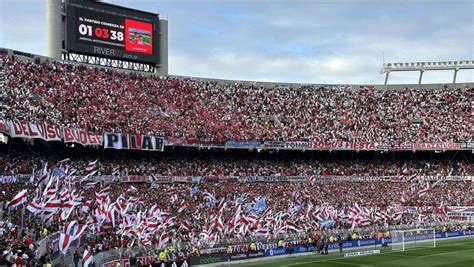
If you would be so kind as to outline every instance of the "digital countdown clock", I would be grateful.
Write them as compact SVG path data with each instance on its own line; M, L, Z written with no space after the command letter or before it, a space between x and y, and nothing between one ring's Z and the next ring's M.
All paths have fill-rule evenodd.
M77 5L69 4L67 7L67 48L69 51L113 58L130 60L138 62L153 63L158 63L158 24L159 20L157 16L151 16L147 13L131 12L127 10L111 10L106 8L112 8L105 5L106 9L100 9Z

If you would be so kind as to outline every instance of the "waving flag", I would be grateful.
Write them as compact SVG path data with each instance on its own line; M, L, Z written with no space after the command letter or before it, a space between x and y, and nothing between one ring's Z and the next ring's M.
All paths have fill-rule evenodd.
M84 203L81 209L82 212L87 213L89 209L92 205L93 200L89 200L85 202Z
M100 182L96 181L94 182L90 182L86 183L83 187L84 187L84 189L88 190L93 188Z
M59 210L60 206L60 200L51 199L46 202L43 208L43 213L55 213Z
M199 191L200 190L194 187L191 187L190 190L190 196L192 197L198 193Z
M375 217L376 219L381 220L386 220L390 218L390 217L387 213L383 211L378 211L380 212L376 212Z
M36 214L42 211L43 207L41 205L34 202L32 202L28 204L27 209L29 211L34 214Z
M330 219L329 219L322 221L320 224L322 228L328 228L332 227L335 223L335 221Z
M24 203L25 203L28 198L28 191L25 189L23 189L9 202L8 201L7 208L12 209Z
M204 194L204 200L206 200L208 202L212 203L216 202L216 198L215 197L212 193L206 192Z
M186 205L184 200L183 200L180 205L179 210L178 208L178 213L180 213L184 211L186 209L187 205Z
M266 198L264 197L259 197L256 202L253 208L253 210L255 213L259 213L265 211L267 207L266 200Z
M240 196L236 199L235 203L237 206L243 204L245 200L245 196L243 195Z
M116 166L118 167L115 167L112 171L112 175L115 176L119 176L120 174L120 167Z
M130 186L126 191L127 193L134 192L138 192L138 189L136 187L132 186Z
M26 202L27 200L27 190L25 189L21 191L7 204L7 208L12 209Z
M408 183L409 182L413 182L417 180L417 176L418 175L414 174L410 176L408 177L407 178Z
M85 167L86 171L92 171L96 169L97 168L98 158L97 160L89 162L87 166Z
M76 221L71 221L70 223L64 226L64 234L66 234L71 241L73 241L79 238L85 230L88 227L83 225L78 225Z
M72 208L63 208L61 213L60 216L60 220L62 221L66 221L72 213L72 210L73 212L75 206L70 207Z
M403 212L397 212L395 213L394 213L392 217L393 219L393 220L397 221L401 219L403 214Z
M419 190L417 194L419 198L422 198L429 190L429 184L427 181L426 187L420 190L420 192Z
M94 260L94 259L91 253L86 249L84 252L83 258L82 261L82 266L84 267L88 267Z
M186 229L184 230L189 231L191 228L192 227L190 222L186 220L186 221L183 222L180 227L183 229Z
M402 203L407 203L410 199L407 194L406 191L403 191L401 195L401 198L400 199Z
M167 233L165 232L164 231L160 237L159 242L159 246L161 246L167 243L169 239L169 237Z
M303 191L303 195L307 198L310 198L311 196L310 192L306 189Z
M58 168L54 168L52 171L52 175L59 177L62 177L66 175L66 174L62 169Z
M82 180L83 181L87 180L88 178L93 176L98 173L98 170L94 170L92 171L86 175L84 177Z
M170 198L171 203L173 203L177 201L178 199L178 195L177 194L173 194Z
M43 184L47 179L48 177L48 164L47 161L44 165L44 169L43 167L40 178L38 180L37 185Z
M59 245L59 250L64 254L66 254L67 251L72 242L70 235L62 233L60 234Z
M367 226L371 224L371 220L367 218L363 218L358 221L359 225L363 226Z

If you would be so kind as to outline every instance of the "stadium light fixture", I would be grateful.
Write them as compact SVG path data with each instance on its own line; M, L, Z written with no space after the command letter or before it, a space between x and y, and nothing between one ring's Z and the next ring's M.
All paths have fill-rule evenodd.
M457 72L460 70L474 69L474 60L458 60L456 61L449 61L411 62L384 63L382 69L380 70L380 74L384 74L386 75L384 84L387 85L388 79L390 72L403 71L416 71L420 72L418 84L421 84L423 74L425 71L454 70L453 83L456 83Z

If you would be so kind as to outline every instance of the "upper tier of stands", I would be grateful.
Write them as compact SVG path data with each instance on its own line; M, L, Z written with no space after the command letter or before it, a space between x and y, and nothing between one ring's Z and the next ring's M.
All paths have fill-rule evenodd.
M161 77L130 73L59 62L37 62L18 60L13 57L2 55L6 88L0 92L5 117L26 119L32 122L43 122L101 132L125 132L143 134L163 134L191 138L197 138L224 142L228 140L294 140L368 142L388 144L415 143L457 143L472 141L471 117L472 109L471 97L472 87L429 89L407 88L399 90L383 90L370 86L355 87L302 85L286 87L282 86L266 88L251 83L207 81L176 77Z

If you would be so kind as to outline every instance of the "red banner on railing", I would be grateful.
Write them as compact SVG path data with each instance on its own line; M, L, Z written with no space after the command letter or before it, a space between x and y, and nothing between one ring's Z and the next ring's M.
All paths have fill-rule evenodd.
M64 143L78 143L82 145L102 145L103 138L102 134L98 133L89 132L66 127L64 128L63 129L63 133Z
M121 182L148 182L149 180L149 176L139 175L129 175L125 176L121 176L120 179Z
M61 141L61 131L59 126L50 124L37 124L22 120L15 120L10 122L10 131L12 137L21 137L33 139L37 138L42 139L46 141Z
M413 149L416 150L457 150L461 148L461 144L459 143L417 143L413 144Z
M359 142L355 143L342 141L332 142L316 142L318 141L312 143L312 148L317 149L324 149L345 150L375 150L376 148L374 143L368 142Z

